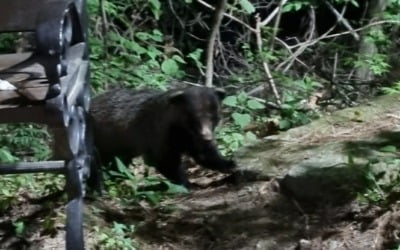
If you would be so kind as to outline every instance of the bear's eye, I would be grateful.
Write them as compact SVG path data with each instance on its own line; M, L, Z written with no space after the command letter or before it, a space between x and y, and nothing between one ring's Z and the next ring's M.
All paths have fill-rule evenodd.
M217 125L221 118L220 115L216 114L212 117L212 121L215 127Z
M190 114L192 115L187 116L187 120L188 124L189 127L197 129L197 128L201 127L201 118L196 116L195 114Z

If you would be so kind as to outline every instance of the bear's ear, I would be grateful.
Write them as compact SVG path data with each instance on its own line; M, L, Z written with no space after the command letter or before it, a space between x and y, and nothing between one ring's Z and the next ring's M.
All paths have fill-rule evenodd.
M169 94L168 98L170 103L174 104L181 103L183 100L184 102L184 91L182 90L177 90L179 91L175 91Z
M216 87L215 92L221 102L226 96L226 94L225 90L220 88L217 88Z

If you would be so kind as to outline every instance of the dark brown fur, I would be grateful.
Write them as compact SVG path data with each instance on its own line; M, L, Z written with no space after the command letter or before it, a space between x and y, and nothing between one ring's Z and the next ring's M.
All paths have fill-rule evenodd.
M140 90L118 89L111 90L94 98L91 107L90 115L94 133L95 144L100 155L102 162L106 164L113 161L114 157L118 157L127 164L134 157L142 155L146 164L153 166L166 177L178 184L188 185L186 173L181 164L182 153L191 156L196 162L204 167L221 171L228 171L235 166L234 162L223 158L217 149L212 139L214 129L220 119L220 103L224 95L223 92L204 87L189 87L189 88L164 92L156 90Z

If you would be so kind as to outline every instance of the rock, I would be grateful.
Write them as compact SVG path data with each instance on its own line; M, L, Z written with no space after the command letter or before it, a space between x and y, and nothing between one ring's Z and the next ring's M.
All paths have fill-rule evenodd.
M325 116L307 125L293 129L275 136L268 137L257 143L243 148L236 154L235 159L240 167L237 172L249 177L242 180L262 180L272 178L276 178L280 180L281 189L296 199L300 200L338 203L354 197L358 192L362 192L367 187L368 179L368 171L386 171L388 165L387 160L396 156L396 152L400 145L400 131L398 126L400 118L400 105L399 96L385 96L379 98L375 101L363 106L341 110ZM391 150L381 150L386 147Z

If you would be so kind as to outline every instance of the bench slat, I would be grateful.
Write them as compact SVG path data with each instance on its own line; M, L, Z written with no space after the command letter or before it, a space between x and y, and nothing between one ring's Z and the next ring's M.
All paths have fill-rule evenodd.
M10 164L0 163L0 174L9 174L30 173L37 173L41 172L54 173L62 173L65 168L65 162L63 161L45 161L43 162L24 162L14 163Z

